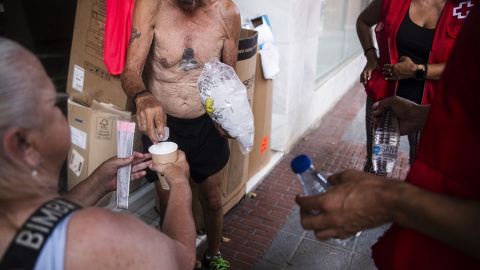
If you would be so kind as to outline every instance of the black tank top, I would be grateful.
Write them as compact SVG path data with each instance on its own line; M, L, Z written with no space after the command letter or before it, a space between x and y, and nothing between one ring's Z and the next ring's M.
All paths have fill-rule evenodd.
M398 54L398 57L405 56L410 57L413 62L419 64L427 64L429 56L432 46L436 29L428 29L419 26L412 21L409 15L409 10L408 10L398 30L396 38L396 42ZM425 80L419 81L415 79L405 79L399 81L399 83L396 95L415 102L415 103L420 104L422 100Z

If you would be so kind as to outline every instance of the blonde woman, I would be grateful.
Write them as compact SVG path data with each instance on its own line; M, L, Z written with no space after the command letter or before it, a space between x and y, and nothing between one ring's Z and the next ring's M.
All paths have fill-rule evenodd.
M56 105L56 94L54 86L36 57L18 44L0 37L0 258L0 269L193 269L195 261L195 231L191 209L191 193L188 181L189 171L184 153L180 151L176 164L156 166L152 165L150 154L135 153L130 158L112 158L103 163L93 174L61 198L57 191L59 174L70 147L70 132L68 123L61 111ZM116 188L116 173L119 167L132 164L132 179L146 175L144 169L148 167L164 174L171 187L171 199L164 223L163 232L156 230L135 217L92 206L106 194Z

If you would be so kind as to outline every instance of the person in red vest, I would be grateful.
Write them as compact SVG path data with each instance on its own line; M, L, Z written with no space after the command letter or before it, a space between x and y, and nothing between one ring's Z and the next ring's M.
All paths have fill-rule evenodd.
M373 134L371 105L375 102L394 95L402 97L420 104L431 104L434 96L438 89L439 80L459 32L468 14L475 3L475 0L460 1L452 0L429 1L421 0L373 0L369 6L360 14L357 20L357 33L365 55L367 62L360 76L360 82L363 83L367 94L366 109L367 161L364 167L364 172L372 172L372 138ZM421 133L417 132L408 135L410 150L410 166L413 162L416 154ZM374 31L379 53L378 57L371 29L376 24Z
M405 181L392 181L366 173L351 170L332 175L328 179L334 186L323 195L305 197L297 196L296 200L301 208L301 222L304 229L314 230L317 238L321 240L332 238L344 238L356 232L392 222L392 226L372 248L372 256L378 269L437 269L480 269L480 250L478 246L480 239L480 180L477 167L480 163L480 127L478 119L480 112L480 87L478 83L480 56L480 36L477 31L480 24L480 7L474 7L465 23L452 52L439 83L438 91L431 105L419 105L399 97L392 97L373 104L373 112L377 124L379 116L390 108L399 116L401 133L423 130L416 159ZM318 215L312 214L312 210L320 212Z

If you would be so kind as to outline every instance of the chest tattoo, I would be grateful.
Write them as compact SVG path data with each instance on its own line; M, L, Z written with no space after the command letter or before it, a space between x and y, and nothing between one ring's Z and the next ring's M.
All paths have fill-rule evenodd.
M179 67L181 71L187 72L187 71L195 69L199 69L200 67L196 60L192 59L194 58L194 50L191 48L187 48L183 53L182 57L182 61L179 63Z

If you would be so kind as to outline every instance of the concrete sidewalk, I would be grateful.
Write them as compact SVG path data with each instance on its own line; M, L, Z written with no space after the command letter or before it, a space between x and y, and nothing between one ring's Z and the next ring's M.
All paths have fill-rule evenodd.
M294 200L295 195L302 192L300 184L290 167L291 160L299 154L306 154L310 156L315 167L319 170L333 173L349 169L362 170L365 162L365 134L364 115L366 96L362 85L356 83L321 120L318 126L309 131L295 144L290 153L283 155L277 152L272 155L272 164L253 177L249 182L259 183L250 191L256 194L255 198L245 198L224 217L223 236L231 240L227 243L222 243L220 247L223 257L231 263L231 269L247 270L251 269L260 270L295 269L302 270L319 269L336 270L359 269L363 270L376 269L370 257L370 248L388 226L365 231L354 241L344 246L340 246L332 241L321 242L316 240L312 232L305 232L300 225L298 208ZM154 196L153 185L145 185L130 195L130 204L127 210L117 209L114 204L107 207L113 211L134 215L153 227L159 229L159 216L154 209ZM400 143L399 161L393 173L393 178L404 179L408 170L408 141L404 135ZM201 260L206 249L205 236L197 236L197 258Z
M376 242L388 225L365 231L358 238L343 247L331 241L319 242L312 233L304 231L300 225L298 208L294 200L295 195L301 193L301 185L290 168L290 161L299 154L305 154L310 156L315 167L319 170L330 172L338 172L347 169L362 170L365 162L365 136L364 113L366 95L362 85L358 84L351 88L321 120L317 127L309 131L279 162L252 191L256 194L256 198L245 198L225 216L223 235L231 240L227 243L222 243L220 248L223 257L231 263L231 269L255 269L259 270L292 269L363 269L376 269L371 259L370 246ZM390 177L404 180L408 170L408 142L402 137L398 164ZM197 249L197 256L201 260L206 248L206 243L202 242Z

